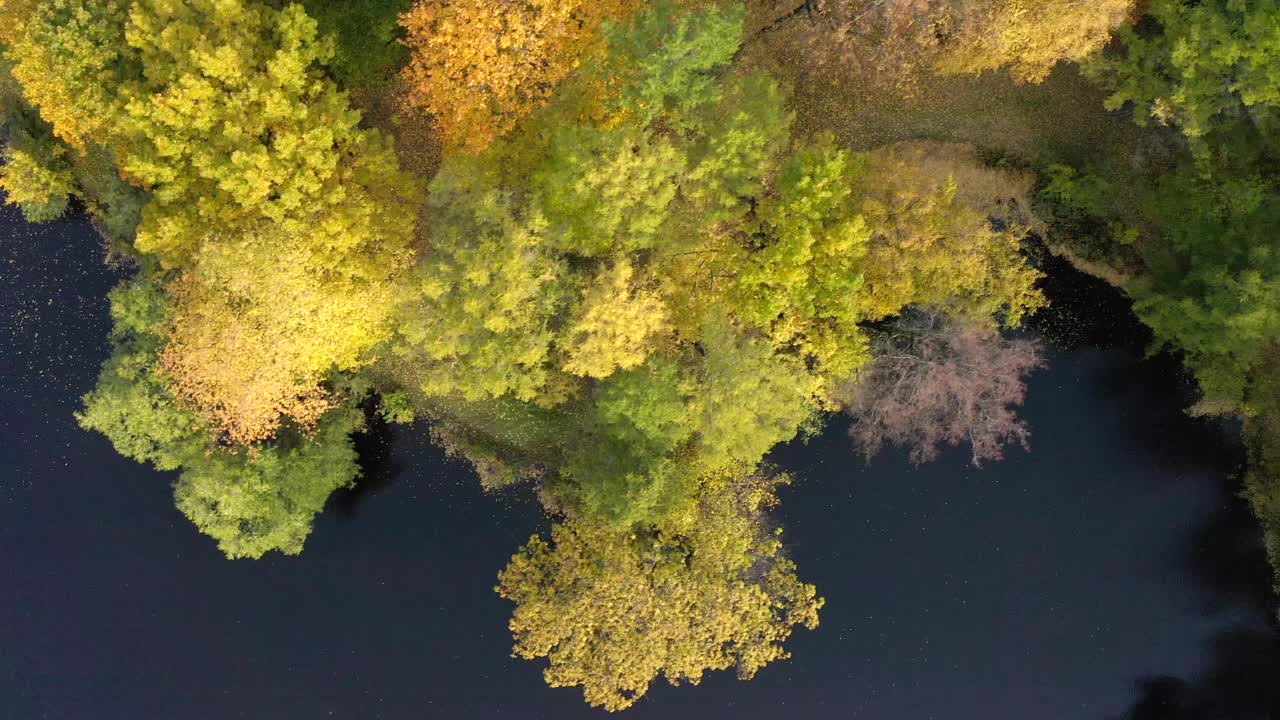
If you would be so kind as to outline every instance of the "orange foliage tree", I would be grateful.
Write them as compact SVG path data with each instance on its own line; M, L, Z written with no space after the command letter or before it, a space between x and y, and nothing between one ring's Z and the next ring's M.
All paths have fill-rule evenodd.
M635 4L635 0L421 0L400 19L408 32L405 41L411 51L410 61L402 73L408 84L408 104L435 115L446 147L477 153L538 106L547 101L560 81L602 46L600 29L603 22L624 16Z

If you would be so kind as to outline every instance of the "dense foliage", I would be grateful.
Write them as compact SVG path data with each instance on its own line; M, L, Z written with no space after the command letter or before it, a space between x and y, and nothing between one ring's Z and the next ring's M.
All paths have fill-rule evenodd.
M491 2L487 0L419 0L402 18L412 56L404 71L411 103L436 116L444 142L449 146L479 151L550 97L558 83L599 48L601 23L621 16L635 4L627 0L531 0L527 2Z
M1280 12L1267 2L1162 0L834 0L779 9L771 2L520 0L303 0L0 0L0 103L7 135L0 189L34 223L82 206L134 274L111 293L113 351L78 417L126 456L176 474L176 506L230 558L299 553L326 499L361 473L352 438L375 408L391 422L421 421L436 441L473 464L486 489L532 481L555 524L548 538L532 537L500 575L498 593L514 602L515 655L549 660L548 683L582 687L587 701L615 711L633 704L657 677L696 685L706 671L733 668L745 679L779 658L794 626L816 627L822 600L799 576L767 514L782 478L761 463L778 444L816 432L836 410L853 416L853 438L868 455L885 443L904 445L922 462L944 445L967 445L974 463L998 460L1007 444L1026 445L1029 429L1014 412L1041 357L1034 341L1002 337L1046 304L1026 248L1040 236L1081 265L1123 284L1160 346L1182 353L1205 394L1197 410L1246 414L1253 462L1246 487L1278 555L1276 339L1280 334L1280 221L1275 108L1280 102ZM843 115L819 116L797 99L818 85L845 107L911 107L930 89L1054 82L1067 62L1081 63L1117 107L1178 127L1136 130L1145 144L1120 157L1013 156L947 127L924 132L932 141L853 143Z
M516 638L516 656L528 658L549 657L546 681L553 686L582 686L586 702L616 711L636 703L659 673L673 684L699 684L705 671L736 667L739 678L750 679L762 666L788 655L781 647L795 624L815 628L823 601L815 596L815 588L796 579L794 564L781 555L780 532L767 532L761 524L760 511L777 501L772 490L781 478L727 476L706 479L698 506L689 517L640 533L622 533L585 519L555 526L550 544L535 535L499 576L498 592L518 605L510 626Z
M829 71L890 94L910 91L931 73L976 74L993 71L1006 72L1017 83L1042 83L1061 63L1084 60L1107 45L1113 33L1131 19L1137 0L841 0L832 2L805 3L802 11L819 22L768 28L787 37L782 41L809 62L820 64Z

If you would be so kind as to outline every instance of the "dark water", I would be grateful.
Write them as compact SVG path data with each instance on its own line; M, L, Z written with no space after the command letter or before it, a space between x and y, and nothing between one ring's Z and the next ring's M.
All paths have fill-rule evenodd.
M1266 571L1254 529L1231 489L1240 456L1229 431L1179 414L1189 390L1173 362L1141 360L1141 338L1114 297L1065 272L1054 277L1074 294L1039 325L1057 344L1050 369L1035 376L1025 414L1034 429L1034 449L977 472L958 451L917 470L890 453L868 467L851 453L838 423L814 442L781 448L773 459L801 478L784 496L783 519L800 572L828 598L821 629L793 637L794 660L768 667L750 684L720 672L697 688L657 686L628 718L868 718L880 720L1061 720L1131 716L1139 720L1279 718L1280 652L1270 629ZM300 558L228 562L173 509L166 477L116 456L103 438L80 431L70 416L106 351L106 292L115 278L99 264L96 236L82 219L31 229L6 208L0 221L0 351L0 718L62 720L593 717L574 690L545 688L538 664L509 659L508 605L492 593L496 573L519 544L546 523L528 497L485 497L464 467L446 460L413 428L366 442L373 478L364 491L335 499Z

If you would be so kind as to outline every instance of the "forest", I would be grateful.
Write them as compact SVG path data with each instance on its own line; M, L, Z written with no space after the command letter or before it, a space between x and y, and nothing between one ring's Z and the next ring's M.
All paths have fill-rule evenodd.
M57 0L0 0L0 104L5 140L0 189L31 223L85 212L102 235L103 257L127 277L109 294L112 351L75 419L127 457L171 474L175 508L231 560L299 554L331 494L362 481L355 439L372 421L405 424L469 463L486 491L532 488L552 522L497 573L495 592L510 602L513 655L541 663L548 686L577 688L587 703L615 712L635 704L657 680L696 686L709 671L732 670L744 681L781 658L796 627L818 629L824 598L791 558L775 512L781 487L797 481L768 463L769 451L847 415L852 462L896 446L920 464L958 446L977 468L1031 447L1031 428L1018 417L1031 374L1045 365L1043 345L1022 324L1044 306L1044 260L1051 253L1123 290L1154 339L1150 351L1179 357L1201 398L1185 412L1241 421L1249 458L1239 480L1274 566L1280 567L1280 4L1239 0Z

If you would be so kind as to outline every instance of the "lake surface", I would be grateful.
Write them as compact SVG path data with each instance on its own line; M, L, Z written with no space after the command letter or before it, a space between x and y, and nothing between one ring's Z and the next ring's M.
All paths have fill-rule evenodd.
M839 421L814 441L779 448L772 460L798 477L784 493L781 517L799 573L827 598L820 629L792 636L793 659L767 667L749 684L719 672L696 688L657 685L627 718L858 718L904 720L1231 719L1280 718L1280 662L1265 563L1248 513L1233 495L1241 454L1232 428L1182 415L1190 390L1175 361L1142 359L1143 336L1116 295L1060 267L1048 290L1063 301L1035 325L1053 345L1050 368L1033 376L1024 415L1033 429L1033 450L976 471L959 450L917 470L899 453L883 453L869 466L853 453ZM387 718L579 718L604 716L584 706L577 691L544 687L540 664L510 659L509 605L491 592L497 572L520 544L548 523L528 494L485 496L465 465L445 459L418 427L386 430L363 442L371 477L362 489L334 499L300 557L229 562L172 507L170 477L117 456L104 438L81 431L71 416L107 351L107 292L117 277L101 264L98 237L83 218L33 228L7 206L0 216L0 718L74 720Z

